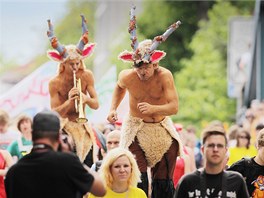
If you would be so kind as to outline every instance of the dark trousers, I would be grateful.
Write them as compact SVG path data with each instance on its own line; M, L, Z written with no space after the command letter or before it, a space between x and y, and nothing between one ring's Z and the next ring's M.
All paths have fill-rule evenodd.
M179 149L179 145L177 141L173 139L172 143L169 149L163 156L161 160L152 168L151 167L152 189L152 193L151 197L154 198L159 198L164 197L169 198L173 196L173 193L174 189L172 180L177 156L178 154ZM136 157L137 163L142 174L141 178L143 182L139 184L138 187L142 188L148 196L148 185L147 170L148 164L145 155L144 151L143 151L138 142L137 138L135 138L135 141L130 145L129 149Z

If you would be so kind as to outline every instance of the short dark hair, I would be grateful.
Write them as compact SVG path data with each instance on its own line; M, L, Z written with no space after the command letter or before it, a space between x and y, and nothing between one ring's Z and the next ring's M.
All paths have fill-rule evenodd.
M205 143L208 137L212 136L213 135L220 135L224 137L225 138L225 142L227 146L227 141L228 143L226 133L224 128L220 126L210 125L204 129L202 133L202 144L206 144Z
M32 126L32 121L31 117L30 117L26 115L21 115L18 120L17 125L18 130L21 131L21 126L20 126L22 122L27 120L30 121L30 122Z
M53 142L54 142L58 141L59 137L59 133L57 132L53 132L55 133L48 131L34 131L34 133L32 133L32 141L39 140L37 139L47 138L51 140Z

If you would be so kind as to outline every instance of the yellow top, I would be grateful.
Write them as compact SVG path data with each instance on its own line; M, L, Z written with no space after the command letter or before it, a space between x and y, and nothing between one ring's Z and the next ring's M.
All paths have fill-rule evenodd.
M108 187L107 186L107 191L105 196L101 198L147 198L146 194L145 193L142 189L135 187L130 187L129 190L123 193L117 193L113 191ZM90 195L89 193L88 198L100 198L98 197L97 197L91 194Z
M244 157L252 157L256 156L257 152L257 148L256 150L255 146L250 145L249 149L248 149L245 147L234 147L229 149L230 156L229 157L228 164L227 162L228 166L229 166L236 162Z

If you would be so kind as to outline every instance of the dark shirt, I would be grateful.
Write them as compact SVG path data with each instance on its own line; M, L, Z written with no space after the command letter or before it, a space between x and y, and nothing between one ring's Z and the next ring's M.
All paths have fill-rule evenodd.
M228 172L225 172L225 175L223 175L223 172L214 175L205 173L203 177L201 176L202 172L198 170L194 172L186 175L181 178L174 194L174 198L190 198L203 197L214 198L218 197L233 198L249 198L245 182L240 174L232 171ZM224 187L227 195L222 195L223 191ZM225 181L222 183L224 177Z
M78 193L83 195L89 191L91 187L94 180L93 176L87 172L81 163L78 157L74 154L59 152L55 152L52 150L48 150L50 151L39 153L41 152L32 152L21 159L14 165L10 168L6 176L5 183L6 190L8 198L75 198Z
M258 197L258 194L261 193L264 195L264 166L262 166L258 164L254 161L254 158L243 158L233 164L232 164L228 170L236 171L242 174L243 177L245 178L250 197Z

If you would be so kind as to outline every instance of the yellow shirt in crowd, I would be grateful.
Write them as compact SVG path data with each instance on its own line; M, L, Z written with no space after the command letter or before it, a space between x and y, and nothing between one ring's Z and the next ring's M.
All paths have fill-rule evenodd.
M117 193L113 191L109 188L107 186L107 191L105 196L102 198L147 198L146 194L145 193L142 189L134 187L130 187L128 191L123 193ZM89 194L88 198L100 198L98 197L97 197L91 194Z
M244 157L252 157L256 156L257 152L256 148L255 147L255 146L250 145L249 149L248 149L245 147L235 147L229 148L229 155L230 153L229 157L228 164L227 162L228 166L229 166L236 162Z

